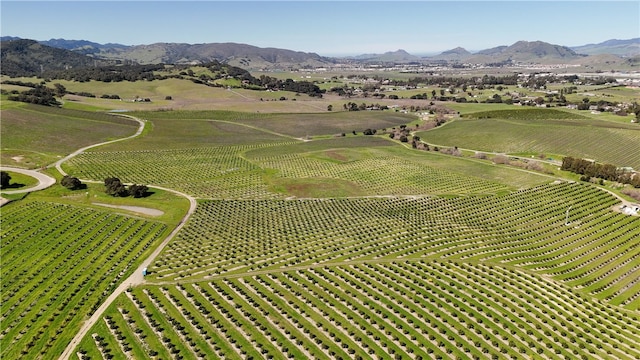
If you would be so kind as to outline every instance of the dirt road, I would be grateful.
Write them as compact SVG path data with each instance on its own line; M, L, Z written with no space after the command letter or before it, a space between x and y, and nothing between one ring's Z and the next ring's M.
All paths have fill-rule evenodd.
M59 172L63 175L67 175L67 173L61 168L61 164L66 161L91 148L100 146L112 143L134 138L138 136L143 132L145 125L144 121L135 117L128 115L118 114L117 116L125 117L130 119L139 123L140 125L135 134L128 137L118 139L95 144L87 146L77 150L63 158L59 160L53 164ZM52 165L47 166L51 167Z
M46 189L56 183L55 179L49 175L43 174L35 170L30 170L18 168L8 167L1 166L0 169L4 171L7 171L19 173L33 177L37 179L39 183L36 186L23 189L13 190L3 190L2 192L7 194L11 194L24 193Z
M186 194L170 189L154 186L156 188L171 192L188 198L190 202L190 208L178 225L163 241L142 263L131 275L118 286L83 325L71 341L67 346L59 359L65 360L70 359L72 352L86 335L94 324L99 321L106 310L115 300L119 295L125 292L127 288L144 283L145 279L142 273L143 269L148 268L162 250L182 228L190 216L194 213L197 204L196 199Z
M190 201L190 208L177 226L162 242L142 263L134 272L115 289L92 315L88 320L83 323L80 329L62 353L59 359L70 359L72 352L94 324L99 321L105 311L119 295L125 292L127 288L144 283L145 281L142 271L150 265L164 248L182 228L189 218L195 211L197 204L196 199L184 193L172 189L164 188L159 186L147 185L150 187L168 191L184 197ZM140 126L134 135L124 138L105 142L88 146L78 150L58 161L54 165L61 174L67 175L62 169L61 164L86 150L90 148L137 137L144 131L145 122L132 116L126 115L118 115L127 117L138 122ZM80 179L85 182L95 182L90 180Z

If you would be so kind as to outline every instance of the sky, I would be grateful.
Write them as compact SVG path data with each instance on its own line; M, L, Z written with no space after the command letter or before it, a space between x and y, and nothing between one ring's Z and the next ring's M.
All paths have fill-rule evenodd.
M433 54L459 47L472 52L521 41L542 41L565 46L576 46L616 39L640 38L640 1L553 1L549 0L527 1L428 1L203 1L57 1L1 0L0 5L0 35L40 40L57 38L129 45L151 44L160 42L197 44L202 43L231 42L317 53L324 56L355 55L369 53L381 53L402 49L414 55Z

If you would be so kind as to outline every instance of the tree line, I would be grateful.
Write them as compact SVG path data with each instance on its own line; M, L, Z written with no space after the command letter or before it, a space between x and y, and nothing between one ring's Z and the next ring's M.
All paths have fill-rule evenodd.
M596 178L610 181L614 181L625 184L629 184L636 188L640 188L640 173L635 172L624 169L620 169L614 165L610 164L599 164L594 161L580 158L566 157L562 160L561 170L568 171L582 175L580 179L583 181L588 181L592 178Z

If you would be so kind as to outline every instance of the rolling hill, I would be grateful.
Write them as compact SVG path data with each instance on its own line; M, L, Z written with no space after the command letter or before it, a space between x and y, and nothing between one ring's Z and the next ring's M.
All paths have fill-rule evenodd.
M461 47L457 47L434 56L420 57L401 49L380 54L364 54L341 58L321 56L317 54L277 48L262 48L246 44L234 43L208 43L198 44L176 43L159 43L129 46L118 44L100 44L85 40L52 39L47 41L24 40L13 37L2 37L3 43L10 39L12 45L3 45L3 67L10 69L7 74L26 70L37 71L40 66L52 66L52 69L95 65L99 59L108 63L123 62L142 64L203 64L214 60L247 69L281 69L322 67L344 62L381 63L433 62L504 63L512 62L545 64L546 63L604 63L608 64L625 62L624 58L632 58L640 53L640 42L638 38L627 40L610 40L602 43L585 45L572 48L540 41L519 41L509 46L504 45L472 53ZM34 55L26 59L23 50L33 46ZM22 49L23 55L13 54L18 48ZM55 61L52 65L51 60L58 57L65 60ZM37 43L42 47L34 47Z
M108 65L115 63L117 61L102 60L89 57L72 51L44 45L32 40L19 39L21 40L3 41L0 45L1 54L0 59L2 66L1 73L5 75L14 76L20 76L38 74L45 71L97 66Z
M580 54L594 55L605 54L611 54L626 57L640 56L640 38L633 38L635 39L621 40L615 39L609 40L596 44L589 44L581 46L571 47L571 49Z

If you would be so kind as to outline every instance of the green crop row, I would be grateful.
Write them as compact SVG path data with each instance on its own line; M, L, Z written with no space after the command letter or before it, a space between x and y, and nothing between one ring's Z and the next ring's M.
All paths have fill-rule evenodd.
M638 305L637 254L633 240L639 236L638 219L609 211L616 199L594 187L579 184L561 183L546 185L500 197L474 196L449 199L437 198L380 198L293 200L236 200L202 201L189 223L152 266L152 277L161 280L193 280L219 275L279 269L294 266L310 266L316 264L396 258L435 257L508 263L543 273L549 273L596 296L633 308Z
M3 206L1 231L3 262L0 274L2 281L2 326L0 354L3 358L51 358L59 355L79 328L82 320L92 313L133 269L138 260L166 233L167 228L164 224L126 217L107 212L53 203L31 201Z
M444 357L481 358L496 356L500 358L589 359L594 357L628 359L640 357L640 321L636 313L602 305L569 291L555 283L523 271L498 266L423 259L315 267L299 270L250 275L185 285L137 288L122 297L107 312L104 318L113 323L127 323L119 341L136 344L131 349L148 349L145 357L173 351L186 358L222 358L233 359L256 358L278 359L291 358L324 359L328 358L397 359ZM80 347L84 353L96 353L99 349L95 342L85 341ZM128 357L121 346L111 346L115 359ZM113 333L96 327L98 336L115 340ZM172 345L182 340L182 347Z
M620 166L640 168L640 126L606 121L561 117L557 119L545 118L555 114L524 118L512 116L513 111L494 111L489 118L481 117L476 119L477 113L470 119L460 119L435 130L418 133L422 141L443 146L456 146L463 148L489 152L548 154L559 154L591 159Z

